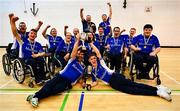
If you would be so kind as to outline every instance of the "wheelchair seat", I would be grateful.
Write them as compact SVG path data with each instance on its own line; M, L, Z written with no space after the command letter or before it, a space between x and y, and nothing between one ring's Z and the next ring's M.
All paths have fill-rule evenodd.
M136 79L140 73L139 69L137 69L136 65L135 67L134 58L134 53L131 53L131 57L130 64L129 73L132 81L134 81L136 76ZM157 54L156 56L156 61L151 69L153 73L153 77L151 79L151 77L148 79L153 80L156 78L156 81L157 85L160 85L161 83L159 72L159 60ZM147 63L145 62L143 62L143 67L146 67ZM135 72L132 71L135 70ZM140 77L139 79L141 79Z

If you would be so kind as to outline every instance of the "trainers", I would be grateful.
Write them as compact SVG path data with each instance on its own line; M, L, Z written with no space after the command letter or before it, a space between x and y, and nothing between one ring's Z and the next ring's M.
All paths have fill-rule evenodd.
M27 96L26 101L29 101L30 103L31 99L35 96L33 95L28 95L28 98Z
M38 98L34 97L36 98L32 98L30 102L33 107L38 107Z
M172 101L172 98L171 97L166 91L162 90L157 90L157 95L158 95L163 98L167 100L168 101Z
M171 94L171 90L168 88L162 85L157 85L159 86L156 86L158 90L164 90L165 91L169 94Z

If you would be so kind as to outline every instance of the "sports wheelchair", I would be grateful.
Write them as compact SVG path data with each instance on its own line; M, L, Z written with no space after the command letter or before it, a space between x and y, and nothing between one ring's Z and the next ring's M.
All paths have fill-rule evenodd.
M48 59L48 65L51 75L54 75L55 73L56 68L58 68L58 70L62 70L63 69L63 65L62 62L57 58L61 55L59 55L55 53L55 54L49 56Z
M110 68L110 61L111 61L109 57L109 53L108 50L105 50L103 54L103 58L107 66ZM123 50L122 55L121 59L122 57L121 61L120 72L118 73L123 74L124 74L125 68L124 63L126 59L124 57L124 51Z
M140 74L139 69L136 68L138 67L136 67L134 62L135 62L134 58L134 54L135 53L131 52L130 63L129 72L131 80L134 81L136 76L136 79L139 74ZM161 83L159 72L159 60L157 55L156 57L156 61L151 70L153 70L153 77L150 77L150 80L154 80L156 77L156 81L157 85L160 85ZM143 64L143 67L146 67L147 63L145 61ZM135 70L135 72L132 71Z
M13 65L13 76L16 81L21 84L23 83L27 75L29 74L31 78L30 79L28 83L28 86L32 88L34 87L34 83L33 83L35 80L34 73L32 68L31 65L29 65L25 64L25 62L22 58L18 58L14 60ZM44 70L47 78L47 76L51 76L47 74L50 72L48 68L47 63L46 63L44 58L43 57L44 61Z
M14 60L17 58L18 58L18 50L16 49L11 49L11 48L13 44L14 43L9 43L7 49L6 47L6 52L2 57L2 61L3 69L6 75L9 76L10 75L13 68L13 64L12 66Z

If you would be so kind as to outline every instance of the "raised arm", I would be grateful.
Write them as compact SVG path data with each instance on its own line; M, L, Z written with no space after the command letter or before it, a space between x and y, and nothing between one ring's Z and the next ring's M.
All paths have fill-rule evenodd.
M76 36L76 41L74 45L74 47L71 54L71 58L74 59L76 58L77 53L80 39L80 35L79 32Z
M67 31L68 26L66 26L68 25L64 26L64 34L66 37Z
M124 29L120 31L120 35L127 30L125 29Z
M20 44L21 43L23 42L21 39L20 35L18 33L15 22L19 20L19 18L14 16L14 14L9 14L10 23L11 27L11 32L12 30L13 35L17 40Z
M83 10L85 9L81 8L80 11L80 15L82 22L84 19Z
M43 23L44 22L40 21L39 20L38 25L35 29L35 30L39 31L39 30Z
M109 7L109 18L113 17L112 16L112 10L111 3L109 1L107 4Z
M92 43L89 43L91 47L96 54L96 55L100 60L101 56L101 55L97 47L91 42Z
M47 39L47 37L46 32L49 27L50 29L50 25L48 25L43 31L42 33L43 37Z

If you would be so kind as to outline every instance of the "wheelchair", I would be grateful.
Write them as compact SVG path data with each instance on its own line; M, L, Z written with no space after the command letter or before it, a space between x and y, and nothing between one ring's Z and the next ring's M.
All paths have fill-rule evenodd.
M24 63L26 62L21 58L18 58L14 60L13 65L13 76L16 81L20 84L22 84L24 81L27 75L29 74L31 78L30 79L28 83L28 85L31 89L32 88L34 87L34 83L35 79L33 70L31 66ZM45 74L49 73L50 72L49 70L46 62L44 62L44 66Z
M107 49L103 52L103 59L105 62L108 68L109 67L110 69L110 60L108 56L109 53Z
M10 75L13 68L13 64L12 66L14 60L17 58L18 58L18 50L16 49L11 49L11 48L13 44L14 43L9 43L7 49L6 47L6 52L2 57L2 61L3 69L6 75L9 76Z
M135 65L134 60L134 54L135 53L131 52L130 63L129 72L131 80L134 81L135 79L136 77L137 79L137 74L138 76L140 72L139 71ZM151 70L153 71L153 77L150 77L150 80L152 80L156 79L157 86L158 85L162 84L161 83L159 72L159 60L157 55L156 57L156 61ZM145 61L143 64L144 68L147 64ZM135 72L132 71L135 70Z
M103 59L105 62L108 68L110 68L110 61L111 61L109 57L109 53L108 50L105 50L103 54ZM124 57L124 50L122 53L122 56L121 59L122 57L121 62L120 66L121 64L120 68L120 72L118 73L123 74L124 74L125 70L125 68L124 63L126 59Z
M57 70L62 70L63 68L63 66L61 62L58 58L59 55L55 53L55 54L49 56L48 59L48 67L51 74L52 75L54 75L56 70L56 68L60 68ZM52 78L52 77L51 76L51 78Z

